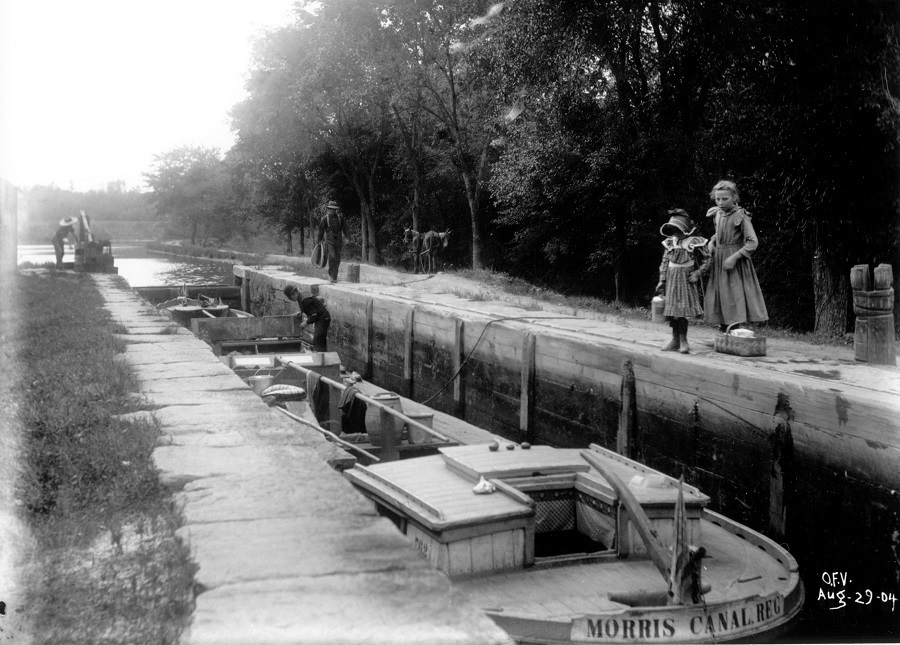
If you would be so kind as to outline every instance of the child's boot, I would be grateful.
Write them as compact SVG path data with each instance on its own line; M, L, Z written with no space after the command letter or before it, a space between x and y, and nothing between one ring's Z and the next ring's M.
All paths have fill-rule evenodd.
M679 321L675 319L670 320L670 325L672 328L672 338L666 345L661 348L661 351L675 351L679 349L680 342L679 337Z
M678 351L683 354L689 353L689 346L687 338L687 331L689 323L687 319L681 319L679 328L679 346Z

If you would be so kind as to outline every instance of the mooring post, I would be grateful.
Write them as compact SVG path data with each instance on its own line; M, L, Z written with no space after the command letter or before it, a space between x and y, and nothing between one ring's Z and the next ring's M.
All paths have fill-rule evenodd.
M524 334L521 365L520 410L520 429L525 442L534 442L534 417L535 399L534 395L535 381L535 364L536 338L533 333L528 332Z
M404 377L406 388L406 394L407 398L414 399L414 375L413 371L414 351L414 333L415 315L416 307L414 306L407 310L405 323L406 329L404 336Z
M454 411L454 416L465 420L465 375L463 367L464 355L464 323L461 319L456 319L453 346L451 350L451 364L455 375L453 387Z
M371 380L373 376L373 356L374 334L373 320L374 300L369 298L366 305L366 313L364 334L365 342L365 358L364 379Z
M238 277L234 278L240 281L240 293L241 309L246 312L251 313L250 286L250 279L246 276L242 278Z
M620 410L616 449L618 453L630 458L638 458L637 439L635 435L637 430L636 416L636 392L633 365L630 360L625 360L623 366L623 375L621 389L621 406Z
M397 424L394 417L383 409L380 412L381 438L381 452L379 457L382 462L395 461L399 459L399 452L398 447L399 441Z
M790 423L793 418L793 411L790 405L789 397L783 393L779 393L774 415L775 427L770 439L772 451L772 462L770 475L769 530L776 539L783 539L786 534L786 525L788 505L788 498L792 488L792 476L793 444Z
M870 290L869 265L856 265L851 270L851 284L853 291L853 310L855 315L854 346L856 360L876 364L896 365L894 318L893 314L894 298L892 267L886 264L879 264L874 271L874 289Z

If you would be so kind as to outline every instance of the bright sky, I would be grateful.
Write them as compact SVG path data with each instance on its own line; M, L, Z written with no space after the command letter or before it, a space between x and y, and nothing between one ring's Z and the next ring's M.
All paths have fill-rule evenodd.
M104 189L110 181L124 180L127 188L143 188L142 174L150 169L154 156L184 145L217 147L224 153L235 142L227 119L230 108L245 97L244 82L249 68L250 38L264 29L290 23L294 0L68 0L0 0L0 177L22 188L44 183L81 191Z

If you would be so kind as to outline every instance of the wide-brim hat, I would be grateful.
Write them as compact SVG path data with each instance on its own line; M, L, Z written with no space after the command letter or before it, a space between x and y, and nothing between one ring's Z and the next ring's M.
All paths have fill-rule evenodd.
M326 207L326 209L331 209L338 210L339 206L337 202L332 200L333 201L329 201Z
M59 222L59 226L71 226L77 223L77 218L73 217L63 217Z
M662 225L660 231L662 235L667 236L674 235L679 232L685 235L691 235L697 228L691 219L685 212L678 209L679 212L670 211L670 218L668 222Z

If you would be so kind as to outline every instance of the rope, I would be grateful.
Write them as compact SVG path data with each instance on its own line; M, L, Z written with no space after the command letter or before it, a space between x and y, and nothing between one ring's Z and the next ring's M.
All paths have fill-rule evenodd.
M533 321L542 320L569 319L581 319L576 316L534 317L536 316L520 316L516 317L503 317L491 320L486 324L475 344L462 362L457 370L444 385L440 388L430 397L421 403L426 405L451 384L461 372L482 340L489 326L493 323L514 320L529 320Z

